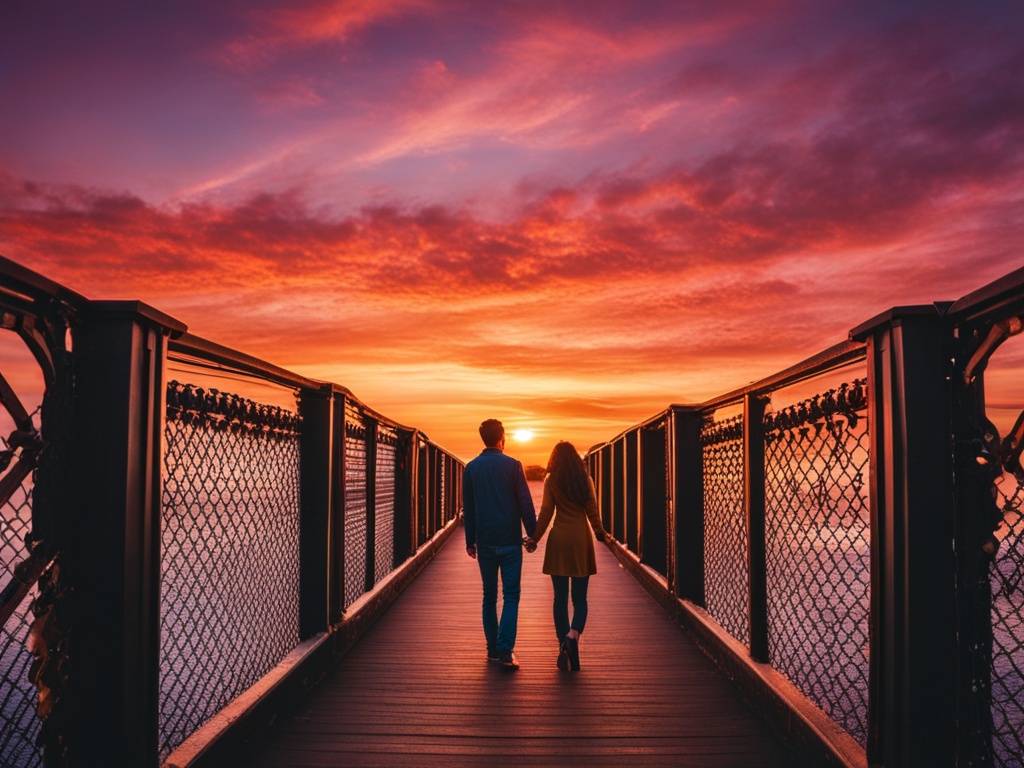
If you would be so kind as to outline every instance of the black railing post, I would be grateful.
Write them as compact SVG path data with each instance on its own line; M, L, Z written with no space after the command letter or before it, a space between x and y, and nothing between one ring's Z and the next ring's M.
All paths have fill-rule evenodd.
M700 441L703 413L695 410L674 410L672 421L673 438L672 475L672 504L674 523L676 596L705 608L704 559L704 494L703 451Z
M625 496L626 492L624 446L624 437L611 443L612 458L613 493L612 498L612 533L624 546L628 546L625 525Z
M65 554L66 582L71 588L71 675L67 692L68 762L72 765L157 766L160 645L160 559L162 492L162 448L166 403L164 372L168 335L183 333L185 326L139 302L91 302L72 334L75 363L75 513L69 517L74 547Z
M429 508L429 490L428 486L430 475L428 470L429 464L429 445L418 437L417 441L416 496L417 500L416 509L416 549L428 540Z
M333 497L334 399L331 384L317 389L305 389L301 391L298 407L302 422L300 449L299 616L299 633L302 640L327 629L331 620L329 567L331 544L331 509Z
M745 509L749 540L748 555L750 654L753 659L760 662L769 662L768 641L766 549L765 473L764 426L763 422L767 399L756 393L748 393L744 398L744 447Z
M415 450L416 432L399 431L396 447L396 479L394 510L394 565L396 566L416 551L413 545L415 534L416 507L415 502Z
M640 555L640 510L638 502L639 494L639 430L632 430L624 436L623 441L625 453L624 464L625 476L624 491L624 535L623 540L629 550Z
M660 424L655 427L642 430L640 434L640 466L641 470L640 485L641 502L640 507L641 530L640 535L640 553L642 561L667 578L666 558L667 520L666 433L666 425Z
M601 469L601 465L600 452L588 452L587 457L587 467L594 484L595 494L598 506L599 514L603 516L602 493L603 481Z
M949 326L934 307L898 308L851 331L851 338L867 341L871 474L871 616L867 762L893 768L957 766L956 668L957 664L953 476L951 433L951 362Z
M998 620L993 611L993 592L999 588L994 585L991 570L1000 545L995 535L1005 513L998 493L994 493L995 481L1002 480L1003 466L996 444L1000 437L987 415L983 370L964 371L970 356L987 334L978 335L969 328L957 328L958 349L954 393L953 425L956 473L955 486L957 513L957 567L959 662L957 689L959 730L957 752L961 765L994 765L993 720L993 628Z
M613 506L612 502L614 483L612 467L612 445L606 445L601 448L599 453L600 469L600 505L602 517L602 524L606 531L615 536L612 524L613 518Z

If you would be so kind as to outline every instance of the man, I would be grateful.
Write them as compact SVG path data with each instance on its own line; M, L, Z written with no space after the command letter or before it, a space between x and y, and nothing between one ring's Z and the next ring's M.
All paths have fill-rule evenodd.
M483 585L482 617L489 661L496 661L509 670L518 669L519 664L514 652L516 636L523 553L522 526L531 537L536 527L536 511L522 465L519 461L504 454L504 428L499 420L489 419L480 424L479 431L485 447L481 454L466 465L463 476L463 506L467 553L478 561ZM497 596L499 572L502 584L503 606L499 623L497 612Z

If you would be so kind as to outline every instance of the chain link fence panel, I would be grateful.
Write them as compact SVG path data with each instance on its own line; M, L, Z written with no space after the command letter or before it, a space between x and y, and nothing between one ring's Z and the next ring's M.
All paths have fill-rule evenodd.
M224 706L276 666L299 643L299 420L292 413L232 396L171 382L168 386L168 410L162 510L160 712L159 748L161 760Z
M358 422L346 420L345 457L344 562L344 608L347 608L365 592L367 564L367 473L366 428L361 422L361 416Z
M991 681L992 745L996 764L1001 768L1023 765L1024 761L1024 582L1024 478L1018 479L1007 472L997 484L997 499L1003 513L1002 523L996 533L1000 543L990 571L992 636Z
M33 618L31 606L39 591L34 585L0 629L0 712L4 725L0 732L0 765L11 768L34 768L42 765L42 750L35 744L42 726L36 711L37 691L28 678L34 656L28 651L29 633ZM26 541L32 530L32 503L33 479L31 475L23 480L3 505L0 520L0 587L6 588L16 580L15 567L29 557L30 551ZM14 460L18 451L6 437L0 437L4 453ZM3 433L7 434L10 426L8 420L3 420ZM38 422L38 410L33 415L33 421Z
M705 538L704 543L705 573L705 599L707 612L731 635L744 644L750 644L748 570L749 538L745 510L743 439L743 416L717 421L708 421L702 429L701 440L703 449Z
M771 663L864 747L867 735L870 592L869 436L864 389L866 381L859 380L765 416L765 471L769 657Z
M374 584L378 583L394 569L395 530L396 451L397 435L393 430L382 427L378 430L378 440L376 449L375 500L375 530L374 534L375 546L375 565Z

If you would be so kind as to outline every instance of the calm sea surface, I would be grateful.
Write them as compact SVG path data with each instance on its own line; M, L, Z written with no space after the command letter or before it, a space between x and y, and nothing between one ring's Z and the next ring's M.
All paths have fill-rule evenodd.
M528 482L535 506L535 510L539 513L543 492L543 481L528 481Z

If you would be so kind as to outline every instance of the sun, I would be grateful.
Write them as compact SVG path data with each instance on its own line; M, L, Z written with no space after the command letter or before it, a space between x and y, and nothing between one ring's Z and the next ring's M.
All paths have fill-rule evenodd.
M513 436L516 441L521 442L527 442L531 440L534 435L531 429L526 428L524 429L519 429L515 431Z

